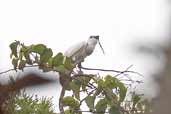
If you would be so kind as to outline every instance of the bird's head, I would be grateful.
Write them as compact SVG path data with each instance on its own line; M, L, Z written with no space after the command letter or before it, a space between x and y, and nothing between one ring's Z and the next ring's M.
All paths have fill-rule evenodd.
M99 35L92 35L94 36L90 36L88 40L88 44L94 45L98 44L96 43L98 42L104 54L105 54L104 50L99 40Z
M94 36L90 36L87 42L89 45L94 45L95 46L99 40L99 36L92 35Z
M99 40L99 36L98 35L96 36L92 36L88 37L91 39L95 38L93 39Z

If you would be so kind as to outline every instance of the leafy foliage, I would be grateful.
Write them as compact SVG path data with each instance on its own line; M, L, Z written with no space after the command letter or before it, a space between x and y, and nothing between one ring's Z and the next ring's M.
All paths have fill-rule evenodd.
M94 107L95 97L93 96L87 96L85 100L85 101L87 105L91 111L94 111Z
M74 71L75 65L71 58L65 56L60 52L53 56L54 55L51 49L42 44L31 45L27 46L22 43L16 41L10 44L12 64L13 64L15 70L22 70L29 65L34 66L35 65L45 72L54 71L59 72L60 76L60 80L62 87L62 93L59 100L60 106L60 111L66 114L80 114L85 111L80 109L83 102L86 103L87 107L89 108L89 112L98 113L103 114L107 112L110 114L122 114L126 112L130 114L134 113L135 114L140 112L145 114L146 106L147 104L141 102L141 96L129 93L128 91L129 87L124 82L113 75L100 76L92 74L79 74ZM24 99L20 98L16 102L20 108L25 108L27 109L22 111L28 111L33 112L34 108L45 108L44 112L50 113L47 109L51 107L50 103L46 100L40 101L45 105L36 104L39 102L33 100L28 96L24 96ZM132 98L130 102L129 106L127 106L127 95ZM65 96L66 91L72 92L72 96ZM21 112L17 110L17 113L20 114ZM87 96L83 98L82 94ZM25 102L27 104L21 104ZM120 73L123 74L124 72Z
M121 113L118 108L117 108L113 106L113 108L112 106L109 110L109 114L121 114Z
M66 96L65 98L64 96L62 103L63 101L64 106L70 106L68 107L72 108L76 109L79 105L78 101L74 99L74 98L70 96Z
M42 98L38 98L35 96L30 96L25 93L25 92L21 92L23 93L18 94L15 96L11 96L11 98L7 101L6 105L7 105L6 109L5 109L7 114L54 114L53 104L52 103L51 99L43 97Z
M108 100L106 98L102 98L104 99L99 100L95 107L97 113L103 113L101 114L105 113L106 107L107 109Z
M133 106L134 108L136 104L141 100L140 96L136 95L133 95L132 100L133 98Z

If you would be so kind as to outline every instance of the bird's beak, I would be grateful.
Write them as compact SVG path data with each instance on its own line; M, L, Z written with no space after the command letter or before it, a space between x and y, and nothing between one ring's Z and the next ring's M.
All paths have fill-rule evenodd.
M104 55L105 53L105 52L99 40L98 41L99 45L103 53Z

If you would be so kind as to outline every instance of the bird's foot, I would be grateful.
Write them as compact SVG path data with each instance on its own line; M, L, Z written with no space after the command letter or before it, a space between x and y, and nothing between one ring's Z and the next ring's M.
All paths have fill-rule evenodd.
M81 71L82 66L81 62L80 64L79 62L77 66Z
M83 71L81 70L82 66L80 62L77 66L78 70L77 69L78 74L83 74Z

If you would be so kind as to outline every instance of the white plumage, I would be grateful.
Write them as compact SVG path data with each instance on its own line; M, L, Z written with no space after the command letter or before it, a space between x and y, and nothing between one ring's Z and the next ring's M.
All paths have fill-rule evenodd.
M87 56L91 55L94 50L97 43L99 39L99 36L90 36L88 40L86 41L81 42L75 45L74 45L67 50L64 54L64 56L71 57L75 64L76 65L84 61L84 60Z

